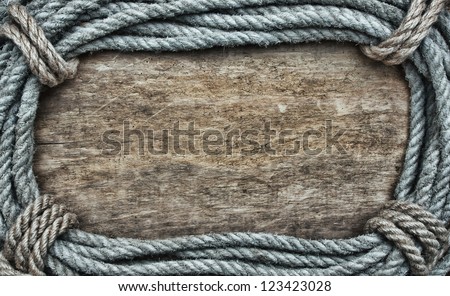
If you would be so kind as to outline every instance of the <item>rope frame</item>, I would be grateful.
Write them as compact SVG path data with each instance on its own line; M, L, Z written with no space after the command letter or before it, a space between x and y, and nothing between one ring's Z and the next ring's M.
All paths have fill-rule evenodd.
M446 1L403 0L136 0L34 0L1 2L0 11L0 125L0 275L303 275L445 275L450 269L449 241L450 197L450 12L444 9ZM187 51L222 46L260 45L267 46L282 43L320 42L324 40L345 41L359 44L366 55L389 65L401 64L411 89L409 138L403 167L392 202L376 217L367 221L366 234L354 238L335 240L311 240L265 233L235 233L200 235L161 240L142 240L122 238L110 238L76 229L76 216L53 202L52 198L41 194L32 170L34 145L33 129L39 95L43 85L54 86L75 76L79 54L104 50L137 51Z

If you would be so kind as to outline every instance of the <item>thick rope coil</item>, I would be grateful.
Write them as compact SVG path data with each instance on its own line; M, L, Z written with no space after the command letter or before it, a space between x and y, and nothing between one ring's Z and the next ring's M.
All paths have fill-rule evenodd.
M17 273L63 275L323 275L396 275L419 274L444 275L450 271L449 237L439 221L450 222L450 12L444 10L438 15L442 5L440 1L425 1L407 0L129 0L15 0L26 5L26 9L15 4L6 6L0 1L0 18L2 35L8 37L0 41L0 240L4 242L3 259L0 255L0 273L9 274ZM268 46L283 43L319 42L327 40L356 43L361 46L376 44L392 36L392 40L378 46L386 63L397 63L407 58L402 65L411 90L409 139L402 170L393 198L406 204L393 204L379 217L368 223L367 230L377 232L346 239L312 240L266 233L232 233L199 235L161 240L140 240L128 238L110 238L71 228L76 218L41 195L32 167L34 150L33 131L41 84L54 85L74 75L76 69L64 62L85 53L107 50L131 51L180 51L248 45ZM417 209L413 204L420 204L425 210Z
M388 207L380 212L379 216L369 220L366 225L366 231L372 231L380 233L395 244L403 253L409 262L412 274L417 275L428 275L437 263L448 250L448 244L450 233L446 228L444 223L435 217L434 215L415 204L395 201L391 203ZM422 247L422 250L418 247L417 240Z
M405 17L397 30L386 40L377 45L367 46L362 46L361 49L365 55L375 60L380 61L387 65L398 65L404 62L419 46L437 20L440 14L446 8L447 0L413 0Z
M0 253L0 276L16 276L23 275L23 274L13 268L3 255L4 254Z
M33 17L29 14L24 6L17 4L10 4L8 7L8 12L12 20L16 22L21 28L12 23L6 23L0 27L0 35L10 39L19 47L26 58L33 74L37 76L42 84L52 87L58 85L68 79L72 79L76 74L79 61L76 59L71 59L68 63L59 55L53 46L46 37L44 32Z
M66 212L65 208L60 205L54 204L53 199L45 195L29 205L19 216L7 234L3 249L3 256L19 271L33 275L45 275L44 271L44 263L49 249L57 238L71 228L76 224L76 215Z

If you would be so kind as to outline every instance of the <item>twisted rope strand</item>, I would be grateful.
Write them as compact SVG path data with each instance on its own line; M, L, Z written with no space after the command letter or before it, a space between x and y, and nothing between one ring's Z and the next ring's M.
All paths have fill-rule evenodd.
M0 274L11 275L26 273L37 275L148 275L363 275L446 274L450 269L448 224L450 220L450 97L450 13L444 10L445 1L403 0L153 0L142 1L85 0L30 0L25 7L18 4L26 1L14 1L8 6L0 4L0 34L4 37L0 42L0 241L4 243L0 257ZM77 55L102 49L128 51L182 51L224 46L256 45L265 46L281 43L317 42L322 40L348 41L359 44L366 55L389 64L402 64L411 89L411 112L409 140L402 173L399 179L394 197L397 201L367 223L367 234L343 240L309 240L263 233L228 233L146 241L122 238L108 238L74 229L76 218L46 196L41 196L32 170L33 126L41 84L53 86L75 76Z
M0 252L0 275L5 276L15 276L24 275L12 267L9 263Z
M52 197L44 196L29 205L17 219L15 223L8 232L3 250L3 256L19 270L26 273L28 272L34 275L43 275L44 265L43 261L47 254L49 247L53 244L57 237L64 233L75 225L76 221L76 217L72 214L66 212L65 208L59 205L54 205Z
M432 26L436 21L439 15L446 5L446 0L431 0L428 6L427 0L413 0L407 14L400 25L400 26L391 36L391 37L376 46L364 46L361 48L364 54L373 59L381 61L388 65L397 65L402 63L415 51L422 41L427 35Z
M450 233L446 228L443 222L437 219L432 214L415 204L400 202L393 202L376 217L369 220L366 225L366 231L374 231L379 232L384 235L396 245L404 254L409 261L413 274L427 276L448 249L448 242ZM423 252L418 248L414 240L415 237L423 245Z
M79 60L73 59L67 62L59 55L51 43L47 39L43 31L34 18L29 15L25 7L15 4L10 4L8 11L12 19L21 26L22 31L15 25L11 23L2 25L0 29L0 34L12 40L19 47L29 63L30 69L39 79L41 83L53 87L63 82L64 80L73 78L75 76Z

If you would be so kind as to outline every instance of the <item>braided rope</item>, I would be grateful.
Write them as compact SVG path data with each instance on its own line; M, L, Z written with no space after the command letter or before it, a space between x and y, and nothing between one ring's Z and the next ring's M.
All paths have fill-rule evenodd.
M3 249L3 255L9 262L13 262L17 270L35 275L45 275L44 271L44 258L46 257L49 247L53 244L57 237L64 233L75 225L76 221L75 215L66 212L65 207L54 204L52 199L46 195L32 203L22 212L8 231Z
M448 224L450 220L450 13L444 9L445 0L234 0L32 0L0 2L0 90L0 246L0 275L78 275L395 275L445 275L450 269L449 238ZM73 229L76 222L75 216L46 196L41 196L32 170L33 150L33 126L41 85L55 86L75 76L78 55L99 50L144 51L182 51L224 46L256 45L267 46L282 43L316 42L323 40L347 41L359 44L364 54L389 65L402 64L411 89L410 134L403 169L396 188L393 202L376 217L367 222L365 235L343 240L310 240L264 233L236 233L201 235L161 240L114 239Z
M64 61L56 51L52 44L48 41L43 31L32 16L28 14L25 7L15 4L10 4L8 10L10 17L19 24L22 30L12 23L4 23L0 29L0 34L12 40L21 50L26 57L31 70L39 79L41 83L53 87L63 82L64 80L73 78L76 73L78 62L79 61L75 59L69 62Z
M375 46L363 46L362 50L365 55L373 59L380 61L388 65L397 65L402 63L418 48L422 41L427 35L432 26L436 21L446 4L446 0L434 0L430 1L424 0L413 0L409 10L399 27L388 39Z
M402 202L393 202L376 217L369 220L366 225L366 231L373 231L381 233L388 239L392 241L403 253L409 262L413 274L418 275L427 275L448 249L448 239L450 235L443 222L437 219L432 214L415 204ZM416 237L423 247L423 252L419 249L414 240Z
M0 252L0 275L5 276L18 276L23 274L13 268Z

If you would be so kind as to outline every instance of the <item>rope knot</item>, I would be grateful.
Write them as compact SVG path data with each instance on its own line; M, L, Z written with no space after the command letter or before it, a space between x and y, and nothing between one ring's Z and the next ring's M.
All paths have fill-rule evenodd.
M364 54L370 58L382 62L387 65L398 65L404 62L420 45L423 39L427 36L433 25L437 20L441 12L445 9L447 0L413 0L405 17L397 30L395 30L389 38L377 45L367 46L362 46L361 49Z
M14 22L6 23L0 27L0 36L4 36L12 41L19 47L26 59L33 74L38 77L41 83L51 87L58 85L67 79L71 79L75 77L79 61L74 59L67 62L61 57L53 46L46 37L44 32L33 17L29 14L24 6L17 4L11 4L7 7L10 18Z
M71 228L76 225L76 215L68 213L63 205L54 204L53 199L47 196L44 196L39 198L26 207L24 211L19 215L15 222L9 230L7 234L3 250L3 255L10 264L20 271L34 275L45 275L44 271L44 261L49 249L57 238Z
M450 233L446 228L444 222L438 219L432 214L419 206L415 204L395 201L389 204L387 208L381 211L378 217L373 218L368 221L366 225L366 231L371 232L378 232L394 243L397 248L401 251L409 262L411 271L413 275L427 275L448 250L448 242Z

